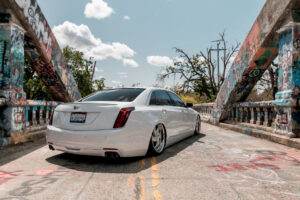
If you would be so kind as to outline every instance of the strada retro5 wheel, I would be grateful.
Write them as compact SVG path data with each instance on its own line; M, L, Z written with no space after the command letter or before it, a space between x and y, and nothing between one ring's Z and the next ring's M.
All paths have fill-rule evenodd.
M152 133L151 140L150 139L150 144L149 149L150 147L150 153L156 155L161 154L163 151L165 147L166 141L166 134L164 126L161 124L160 124L156 126Z

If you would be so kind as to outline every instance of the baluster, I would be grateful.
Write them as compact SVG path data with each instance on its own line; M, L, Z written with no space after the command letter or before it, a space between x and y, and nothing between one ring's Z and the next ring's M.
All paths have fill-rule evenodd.
M260 125L261 121L261 115L260 108L258 107L255 108L256 110L257 117L256 124Z
M231 107L231 111L230 109L231 115L230 113L231 117L230 120L233 121L235 120L235 115L234 117L235 112L234 111L234 107Z
M44 125L44 119L43 117L44 113L43 115L44 110L44 106L41 106L39 110L39 121L40 125Z
M241 115L240 122L244 122L245 121L245 117L244 108L242 107L240 107L240 111Z
M28 127L30 126L29 115L30 110L30 106L27 106L26 109L25 119L26 121L25 123L27 128Z
M258 125L263 125L264 121L264 113L263 108L259 107L258 110L258 115L259 113L258 118Z
M50 107L51 106L47 106L46 111L46 123L49 124L49 119L50 115L49 117L50 111L49 113Z
M256 124L257 120L257 111L255 107L252 107L251 110L251 119L250 123L252 124Z
M235 121L235 107L232 107L231 110L231 117L232 115L231 120L234 121Z
M268 112L268 108L264 107L263 109L264 115L264 119L263 126L268 126L269 121L268 117L269 113Z
M275 128L275 126L276 114L277 114L274 107L272 107L271 110L272 111L271 116L271 127Z
M236 122L239 122L240 115L239 112L239 108L237 107L235 108L236 118Z
M249 107L246 108L247 116L246 114L247 118L246 122L249 123L250 123L251 117L251 111Z
M32 122L33 126L37 126L37 106L35 106L33 107L32 116L32 121L33 123Z

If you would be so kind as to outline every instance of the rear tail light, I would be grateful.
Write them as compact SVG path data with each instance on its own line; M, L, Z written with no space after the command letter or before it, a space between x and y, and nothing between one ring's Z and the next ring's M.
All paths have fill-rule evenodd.
M51 111L50 115L49 124L50 125L54 124L53 123L53 119L54 111Z
M131 108L122 108L119 113L114 125L114 128L119 128L123 127L126 123L128 119L131 112L135 110L135 108L133 107L129 107Z

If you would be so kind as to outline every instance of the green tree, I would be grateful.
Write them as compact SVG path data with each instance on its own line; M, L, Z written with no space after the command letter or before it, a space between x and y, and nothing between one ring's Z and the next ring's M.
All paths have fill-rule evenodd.
M104 83L105 79L103 78L94 80L94 75L96 64L92 58L86 59L83 52L78 51L68 46L63 49L63 53L66 60L68 66L71 70L78 87L79 93L80 91L82 98L94 92L102 90L105 86ZM55 100L51 96L47 88L41 79L28 62L25 60L24 85L24 90L26 93L27 99L38 100L45 100L50 101Z
M78 51L73 48L67 46L63 49L63 53L67 63L71 70L80 92L82 97L84 97L96 91L103 90L104 86L104 78L98 80L94 80L95 65L93 59L93 58L86 59L84 56L83 52Z
M218 50L223 50L224 54L215 59L212 58L212 51L217 50L211 47L206 49L206 51L199 51L201 52L190 56L183 50L179 48L174 48L179 57L175 58L172 66L167 66L165 72L161 75L159 75L159 79L162 80L172 77L171 75L179 75L183 83L180 89L185 92L191 90L199 94L207 97L207 101L214 101L225 79L226 73L230 64L231 64L230 60L234 57L240 45L241 44L237 43L228 47L228 43L225 38L225 32L219 34L218 45Z
M24 91L26 94L26 98L29 99L36 100L40 100L53 101L54 100L51 95L44 83L43 83L41 79L31 66L27 60L28 59L25 59L24 76L24 83L23 87Z

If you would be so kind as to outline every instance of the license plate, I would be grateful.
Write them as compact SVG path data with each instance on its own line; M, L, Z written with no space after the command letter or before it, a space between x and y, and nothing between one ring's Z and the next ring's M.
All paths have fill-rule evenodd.
M71 113L70 122L73 123L85 123L86 119L86 113Z

